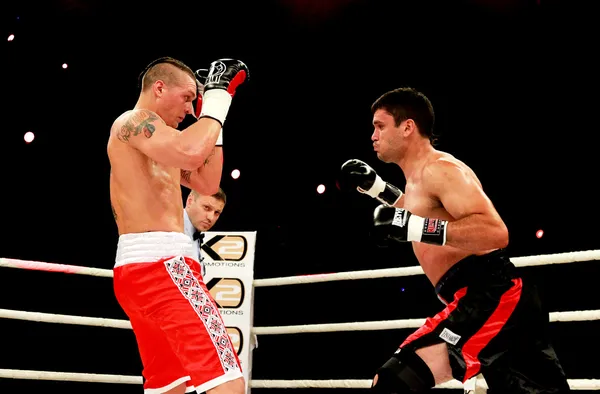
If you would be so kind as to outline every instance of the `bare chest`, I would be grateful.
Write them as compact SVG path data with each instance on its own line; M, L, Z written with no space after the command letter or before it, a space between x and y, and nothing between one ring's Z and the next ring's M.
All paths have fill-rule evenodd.
M451 215L446 211L438 198L434 196L424 188L421 182L417 181L408 180L405 189L405 197L404 208L414 214L424 217L433 217L448 220L452 219Z
M147 167L149 175L158 183L170 184L174 182L178 182L178 179L180 175L180 171L174 168L166 167L148 158L148 167Z
M179 194L180 175L180 171L177 169L164 166L151 160L148 160L148 172L150 181L154 190L164 198L169 199L175 194Z

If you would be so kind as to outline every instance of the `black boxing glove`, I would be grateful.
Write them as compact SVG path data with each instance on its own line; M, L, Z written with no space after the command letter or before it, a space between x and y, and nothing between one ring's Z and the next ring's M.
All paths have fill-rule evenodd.
M383 205L379 205L374 212L374 227L372 235L377 241L383 243L390 240L401 242L420 242L437 245L445 245L446 241L446 232L448 221L439 219L421 217L401 208L396 208Z
M374 198L387 205L392 206L402 197L403 192L395 186L384 181L377 174L374 169L364 162L356 159L351 159L344 163L341 168L341 174L342 182L352 187L356 187L359 192L366 194Z
M233 59L220 59L212 63L204 83L204 92L214 89L224 89L233 97L238 86L239 86L245 81L249 79L249 71L246 65L242 61Z
M247 67L243 62L233 59L221 59L212 62L208 74L203 82L203 89L202 100L199 113L197 117L209 117L218 121L223 125L226 117L233 97L237 88L249 78L249 71Z

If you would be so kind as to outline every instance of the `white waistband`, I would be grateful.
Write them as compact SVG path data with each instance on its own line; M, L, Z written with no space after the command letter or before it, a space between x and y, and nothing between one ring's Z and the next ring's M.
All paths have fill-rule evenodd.
M182 255L186 257L194 258L194 245L191 238L187 234L176 232L160 232L131 233L120 235L117 246L116 261L115 267L133 263L150 262L174 256L178 256Z

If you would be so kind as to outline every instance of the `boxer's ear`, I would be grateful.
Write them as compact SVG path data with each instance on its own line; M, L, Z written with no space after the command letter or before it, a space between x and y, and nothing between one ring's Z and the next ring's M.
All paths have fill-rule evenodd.
M416 123L411 119L407 119L401 123L399 127L401 131L403 137L407 137L411 135L412 133L416 132Z

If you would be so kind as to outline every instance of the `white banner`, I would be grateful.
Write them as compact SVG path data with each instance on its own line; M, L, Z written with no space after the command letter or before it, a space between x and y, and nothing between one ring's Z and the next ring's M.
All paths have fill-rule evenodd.
M219 309L229 333L232 343L238 354L241 364L246 384L246 392L250 393L249 384L251 377L251 371L252 351L255 346L255 339L251 337L251 329L253 322L253 284L256 232L210 232L205 232L201 253L206 269L204 280Z

